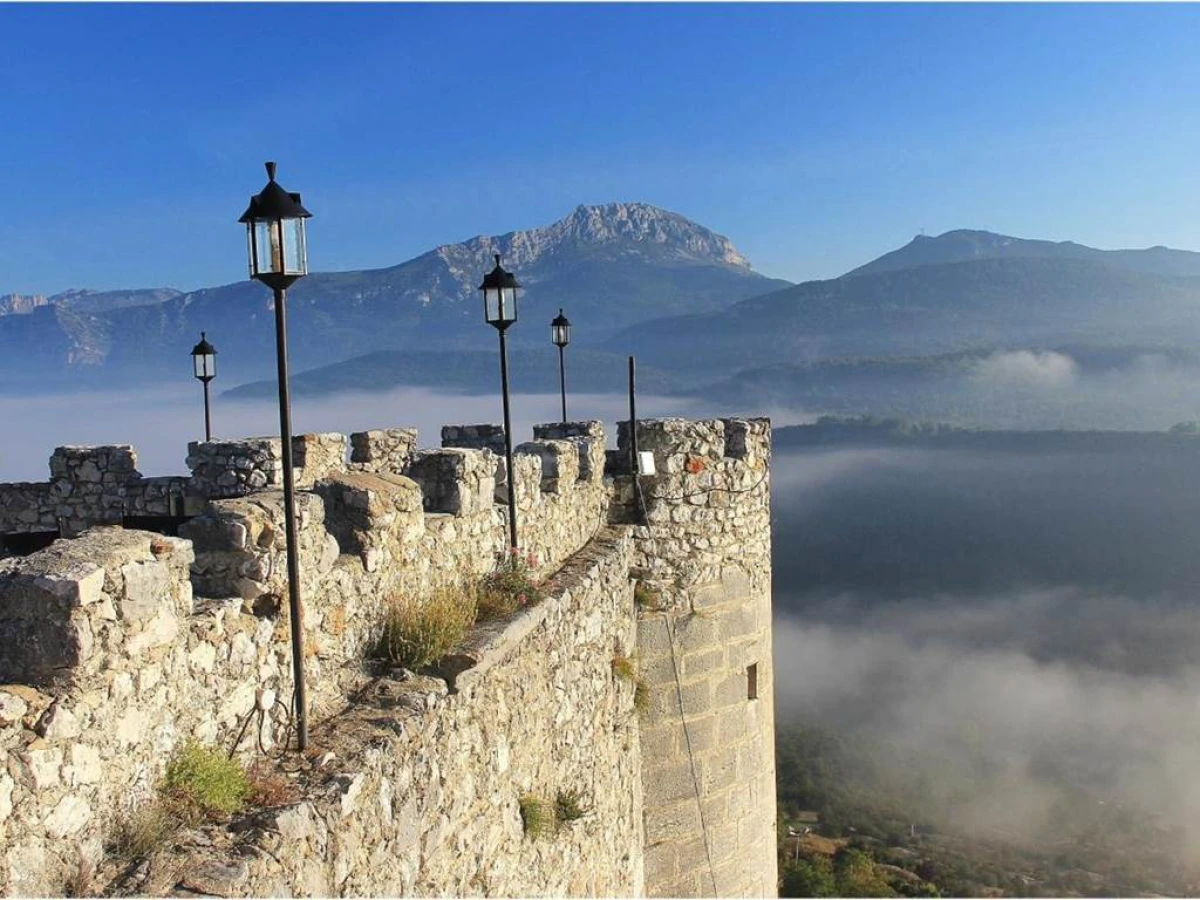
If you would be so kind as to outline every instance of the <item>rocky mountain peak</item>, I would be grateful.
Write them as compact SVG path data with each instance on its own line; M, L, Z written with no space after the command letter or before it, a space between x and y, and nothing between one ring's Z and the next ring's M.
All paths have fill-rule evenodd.
M552 224L493 237L481 236L460 244L444 246L435 251L447 260L468 256L482 259L499 252L507 264L518 269L558 253L576 253L585 248L592 252L614 251L619 254L643 254L657 258L723 264L747 270L751 268L748 260L740 254L728 239L678 214L645 203L618 202L592 206L580 205L564 218Z

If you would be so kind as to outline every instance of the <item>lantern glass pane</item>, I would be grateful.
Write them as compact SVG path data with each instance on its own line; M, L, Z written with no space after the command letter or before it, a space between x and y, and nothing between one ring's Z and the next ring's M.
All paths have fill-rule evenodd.
M198 354L193 356L194 377L198 379L210 379L215 377L215 355L205 354Z
M515 321L516 317L516 310L515 289L511 288L503 288L500 290L501 300L501 310L502 318L507 321Z
M570 340L570 326L558 325L552 325L552 342L559 346L564 346L568 344Z
M307 263L304 218L285 219L282 223L282 228L284 239L284 251L283 258L285 269L285 274L294 275L307 275Z
M500 290L492 288L484 289L485 317L487 322L492 323L500 321Z
M252 275L282 273L282 250L279 230L275 227L276 223L270 220L255 220L250 226L253 230L252 240L254 255L251 268Z
M250 224L251 275L270 274L282 274L300 276L307 274L307 264L304 220L299 218L279 220L256 220Z

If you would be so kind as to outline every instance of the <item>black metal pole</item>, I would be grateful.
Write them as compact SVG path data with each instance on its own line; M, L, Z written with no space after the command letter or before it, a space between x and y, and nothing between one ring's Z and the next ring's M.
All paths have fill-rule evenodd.
M638 508L639 520L641 524L646 524L645 503L640 481L639 467L636 404L636 375L635 356L629 356L629 395L631 466L635 499Z
M304 671L303 613L300 592L295 507L295 492L292 456L292 438L286 333L285 290L275 287L274 294L281 441L282 445L287 561L293 671L295 687L295 707L298 747L301 751L307 749L308 735L306 689Z
M636 427L635 373L635 357L631 355L628 359L629 416L630 430L630 455L631 471L636 478L638 471L638 447Z
M560 359L560 384L562 411L562 422L565 424L567 420L565 382L564 347L560 344L558 348Z
M205 438L206 442L211 442L211 436L210 402L209 393L209 379L203 380L204 397L205 419Z
M505 447L508 488L508 508L510 547L513 551L517 551L518 545L515 488L515 473L513 465L512 434L509 399L508 368L506 346L506 329L499 329L500 364L501 370Z

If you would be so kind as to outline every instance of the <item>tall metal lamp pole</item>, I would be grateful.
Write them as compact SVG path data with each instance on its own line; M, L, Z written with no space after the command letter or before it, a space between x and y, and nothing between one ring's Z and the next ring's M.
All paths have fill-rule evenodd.
M494 254L495 268L484 277L479 289L483 293L485 318L499 332L499 342L508 492L509 543L514 555L519 545L518 541L512 445L512 433L510 413L506 337L507 328L517 320L516 293L521 286L512 274L501 267L499 254Z
M299 750L306 750L308 741L307 705L304 672L303 610L301 602L298 565L294 481L286 329L286 289L297 280L307 274L307 261L304 220L312 216L302 205L300 195L286 191L275 181L276 163L266 162L268 183L259 194L252 196L247 210L239 219L248 230L250 277L273 289L275 319L281 442L283 470L291 645L295 687L294 702Z

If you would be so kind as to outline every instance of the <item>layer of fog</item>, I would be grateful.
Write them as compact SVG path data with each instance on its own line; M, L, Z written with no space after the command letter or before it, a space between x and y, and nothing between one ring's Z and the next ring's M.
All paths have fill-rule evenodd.
M45 481L49 456L56 446L75 444L132 444L139 455L139 470L146 475L186 474L187 442L203 438L203 402L199 383L129 391L97 392L26 397L0 396L0 481ZM392 427L417 427L423 448L440 445L440 428L446 424L502 423L500 395L475 396L404 387L377 393L348 393L321 397L306 395L293 396L293 433L333 431L343 432ZM277 401L233 401L214 396L212 404L213 438L234 438L279 434ZM516 440L531 440L533 423L558 421L562 414L558 394L516 394L510 399ZM617 419L628 419L628 398L624 395L581 394L568 396L569 417L601 419L614 443ZM638 417L731 415L729 407L684 398L640 395ZM801 415L782 415L781 424L800 421Z
M1079 428L1164 430L1181 421L1193 419L1200 415L1200 372L1194 366L1175 362L1159 354L1145 354L1134 357L1129 363L1102 371L1086 370L1066 353L1016 350L994 353L975 364L961 384L963 410L974 424L1003 428Z
M1050 620L1061 633L1053 639L1068 643L1075 615L1057 618L1054 606L1066 596L1068 609L1075 606L1070 588L1043 593L991 598L985 623L947 598L931 606L909 603L908 615L878 618L868 613L852 625L820 624L785 618L777 622L775 637L779 718L810 720L866 735L892 748L893 762L914 766L913 779L925 774L948 822L985 834L1004 832L1031 840L1044 838L1063 824L1056 809L1078 792L1087 792L1097 805L1134 808L1186 833L1188 849L1200 859L1200 781L1194 762L1200 755L1200 667L1185 665L1153 675L1137 675L1076 660L1048 659L1034 648L991 646L987 626L1027 635ZM1113 656L1137 655L1140 648L1125 646L1121 635L1109 631L1099 616L1112 612L1115 624L1136 617L1137 600L1107 597L1105 611L1089 613L1090 631L1105 632L1104 642ZM1183 626L1193 641L1200 636L1200 613L1176 611L1171 624ZM1033 621L1023 618L1033 606L1038 614Z
M1193 489L1200 448L1175 445L1145 451L1041 454L846 448L776 454L772 493L774 507L777 719L818 724L865 736L921 788L940 822L989 837L1040 841L1122 816L1171 828L1191 861L1200 857L1200 603L1194 548L1200 540L1200 492Z
M773 405L775 417L793 411L801 418L814 411L824 414L890 416L988 429L1165 430L1178 423L1200 418L1200 367L1155 353L1137 354L1116 365L1086 364L1063 352L1016 349L996 352L968 364L920 374L876 374L869 362L840 374L835 368L812 380L755 381L753 388L738 384L732 395L744 399L754 413Z
M1002 351L994 353L975 364L971 377L984 384L995 386L1027 385L1051 389L1069 386L1075 382L1078 374L1078 366L1073 358L1065 354L1051 351L1044 352L1025 350L1013 351Z

